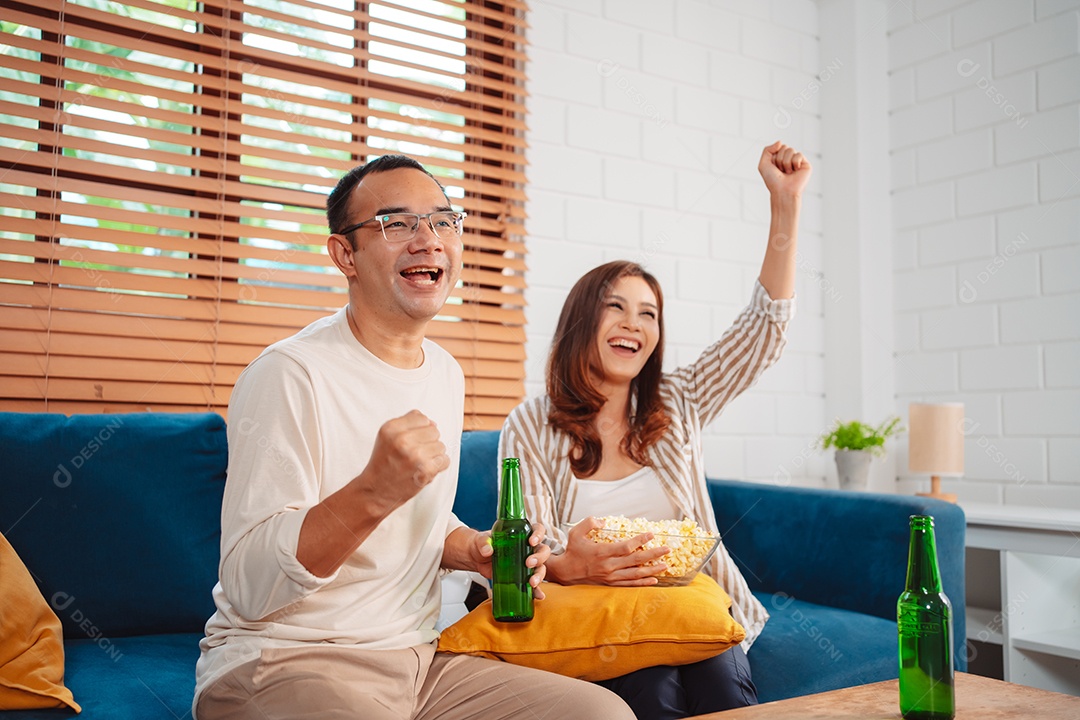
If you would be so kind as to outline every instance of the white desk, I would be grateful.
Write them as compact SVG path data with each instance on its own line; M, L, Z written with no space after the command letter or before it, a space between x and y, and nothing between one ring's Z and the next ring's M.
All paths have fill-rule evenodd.
M1000 651L1003 680L1080 696L1080 511L1020 506L1007 506L967 503L962 505L967 517L967 639L976 643L969 647L969 653Z

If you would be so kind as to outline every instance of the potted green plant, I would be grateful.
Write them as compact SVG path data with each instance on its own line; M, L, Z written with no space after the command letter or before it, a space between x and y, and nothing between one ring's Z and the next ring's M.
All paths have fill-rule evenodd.
M820 437L820 442L823 449L835 448L835 459L837 466L840 488L847 490L865 489L870 465L874 456L881 456L885 454L884 444L886 439L901 433L900 418L895 416L887 419L875 427L856 420L845 423L837 420L831 429Z

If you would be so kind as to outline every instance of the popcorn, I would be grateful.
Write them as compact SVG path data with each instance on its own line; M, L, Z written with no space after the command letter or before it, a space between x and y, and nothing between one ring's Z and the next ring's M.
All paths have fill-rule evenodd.
M615 543L630 539L644 533L654 533L653 539L642 545L642 549L651 549L666 546L672 552L660 558L643 564L647 566L664 563L669 567L656 577L660 578L682 578L696 573L718 545L719 538L708 533L692 519L651 521L643 518L627 518L623 516L608 516L597 518L605 523L603 528L590 531L587 537L597 542Z

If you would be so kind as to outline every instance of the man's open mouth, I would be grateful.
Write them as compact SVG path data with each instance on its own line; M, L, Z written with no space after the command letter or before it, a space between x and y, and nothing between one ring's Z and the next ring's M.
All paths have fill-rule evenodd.
M413 282L420 284L436 284L440 279L443 273L442 269L435 267L418 267L405 270L400 273L401 276Z

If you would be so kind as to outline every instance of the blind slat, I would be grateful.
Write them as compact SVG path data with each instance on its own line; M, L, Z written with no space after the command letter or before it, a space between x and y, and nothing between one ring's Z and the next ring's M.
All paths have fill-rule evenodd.
M145 412L215 412L227 418L227 405L222 405L157 403L145 402L135 403L109 402L96 400L84 401L55 399L47 401L43 398L5 398L2 403L5 410L14 412L33 413L51 412L70 415L79 414L103 414ZM482 421L466 421L470 423L469 429L489 429L481 426Z
M294 265L329 268L333 265L328 255L294 246L283 249L236 243L223 243L213 239L204 239L66 223L55 227L50 220L8 217L4 221L7 231L30 235L47 235L54 230L64 239L131 246L153 251L182 252L194 255L212 256L218 253L226 260L248 259L276 262L285 257ZM177 218L170 226L177 229L187 229L193 232L241 234L293 244L297 239L297 234L235 223L222 224L211 220ZM0 240L0 252L18 256L45 258L51 254L38 248L26 247L18 243L37 244L28 241ZM43 208L47 211L51 203L48 198L28 198L34 201L25 203L25 209ZM86 205L59 203L56 212L84 212ZM324 235L320 234L309 239L321 248ZM114 264L125 265L123 258L109 258ZM132 212L120 217L129 217L136 214ZM109 217L115 218L118 213L109 213Z
M314 201L325 201L322 197L313 197L310 192L234 180L209 179L193 175L168 174L110 163L105 163L76 157L62 156L54 158L43 153L31 153L23 159L23 165L73 174L88 175L102 172L102 165L106 166L113 179L136 185L160 185L189 193L218 193L238 198L242 197L248 202L280 203L285 202L299 206L309 205ZM453 183L469 191L487 194L501 194L509 199L524 200L523 192L499 185L462 179ZM319 185L327 181L312 175L303 179ZM50 182L46 187L51 187L51 177L42 174L40 182ZM113 189L106 197L122 192L114 183ZM63 136L54 136L52 142L62 141ZM447 162L448 166L455 167L463 164ZM242 167L231 163L232 170ZM219 208L228 212L229 207L221 207L219 200Z
M51 310L25 307L8 307L0 317L0 329L22 331L47 331L71 334L85 333L91 322L96 334L123 339L144 337L148 331L152 337L167 341L202 342L214 332L215 323L207 321L150 317L140 317L133 320L130 316L55 309ZM485 324L433 322L428 337L441 344L444 339L473 342L483 340L520 344L525 340L522 327L501 327ZM248 324L220 323L217 330L220 340L232 346L252 346L257 351L292 334L288 328ZM519 377L520 368L517 363L481 357L475 352L474 356L458 359L469 376L506 379ZM237 347L234 356L238 362L248 357L241 348ZM23 349L37 347L25 339L36 336L22 335ZM119 357L129 357L131 353L123 353Z
M157 361L145 359L130 360L125 356L111 358L106 361L88 362L85 357L51 354L47 361L49 377L90 380L128 380L200 386L216 382L222 382L229 386L233 385L245 366L195 362L185 359L182 363L172 359ZM46 370L45 357L40 354L0 352L0 373L14 377L39 377Z
M211 321L150 317L146 316L134 319L126 315L112 315L87 311L73 311L55 308L51 310L31 307L8 307L0 317L0 328L16 330L47 330L70 333L84 332L91 326L96 333L120 338L145 337L148 331L154 337L164 340L201 341L215 332L215 323ZM261 349L291 334L288 329L249 324L218 323L216 327L220 338L235 345L250 345Z
M37 348L50 346L49 363L54 356L76 358L91 368L98 367L105 361L128 359L211 365L215 362L225 365L245 366L258 355L262 349L247 345L234 345L227 343L208 343L206 337L193 340L174 341L157 338L115 337L87 332L78 333L8 330L0 330L0 337L7 352L32 353Z
M180 241L159 231L171 230L214 236L221 234L237 238L256 238L279 241L283 246L324 246L327 234L322 215L283 212L275 213L256 207L240 206L247 219L272 219L300 224L316 224L318 229L307 233L236 222L159 213L154 217L157 226L155 234L65 222L55 227L62 237L75 238L205 254L213 254L217 241L201 241L189 238ZM523 244L488 235L475 234L470 230L505 233L513 231L517 224L470 216L464 237L466 249L465 264L492 265L518 270L525 270L523 259L514 256L524 251ZM140 223L146 219L146 212L56 199L45 196L11 195L8 206L48 215L65 214L81 218L88 217L112 223ZM327 255L296 248L270 250L249 244L233 247L227 244L216 251L229 258L247 257L278 261L285 254L294 263L328 267L332 264ZM8 230L32 235L50 233L54 228L52 220L8 217L4 220ZM66 180L63 186L70 192L100 197L100 193L118 194L108 185ZM165 201L175 202L177 197L158 191L129 191L127 200L155 205ZM33 187L49 190L54 182L49 175L28 174ZM215 208L213 200L192 197L190 203L193 211L220 209L220 202ZM12 170L4 179L16 179L17 172ZM493 253L485 251L498 251L503 257L493 259Z
M130 293L168 294L204 299L221 299L239 302L330 309L336 296L339 305L345 303L344 293L334 295L318 290L294 289L264 285L255 286L221 282L216 278L193 277L166 277L125 272L89 267L66 266L55 263L5 263L4 275L10 279L84 288L92 292L120 295ZM448 303L438 314L476 322L490 322L506 324L523 324L523 312L519 309L481 305Z
M227 404L230 387L225 385L170 384L158 382L132 382L117 380L89 380L62 378L49 378L48 385L49 394L68 400L128 403L144 406L151 403L182 404L202 403L204 411L206 405L218 405ZM20 399L29 399L45 396L46 382L41 378L12 377L5 380L5 397Z
M220 276L224 279L271 280L278 283L288 283L344 289L346 280L339 274L320 273L298 270L274 269L272 275L263 267L192 257L155 256L95 249L70 245L49 244L5 239L0 238L0 253L17 254L44 260L52 259L88 265L81 271L97 275L100 271L94 265L118 267L138 268L178 274L194 274L204 276ZM109 270L111 278L121 279L128 273ZM36 280L36 277L19 277L18 279ZM57 276L55 280L63 282L64 278ZM129 289L153 289L134 287ZM179 293L179 287L172 290Z

